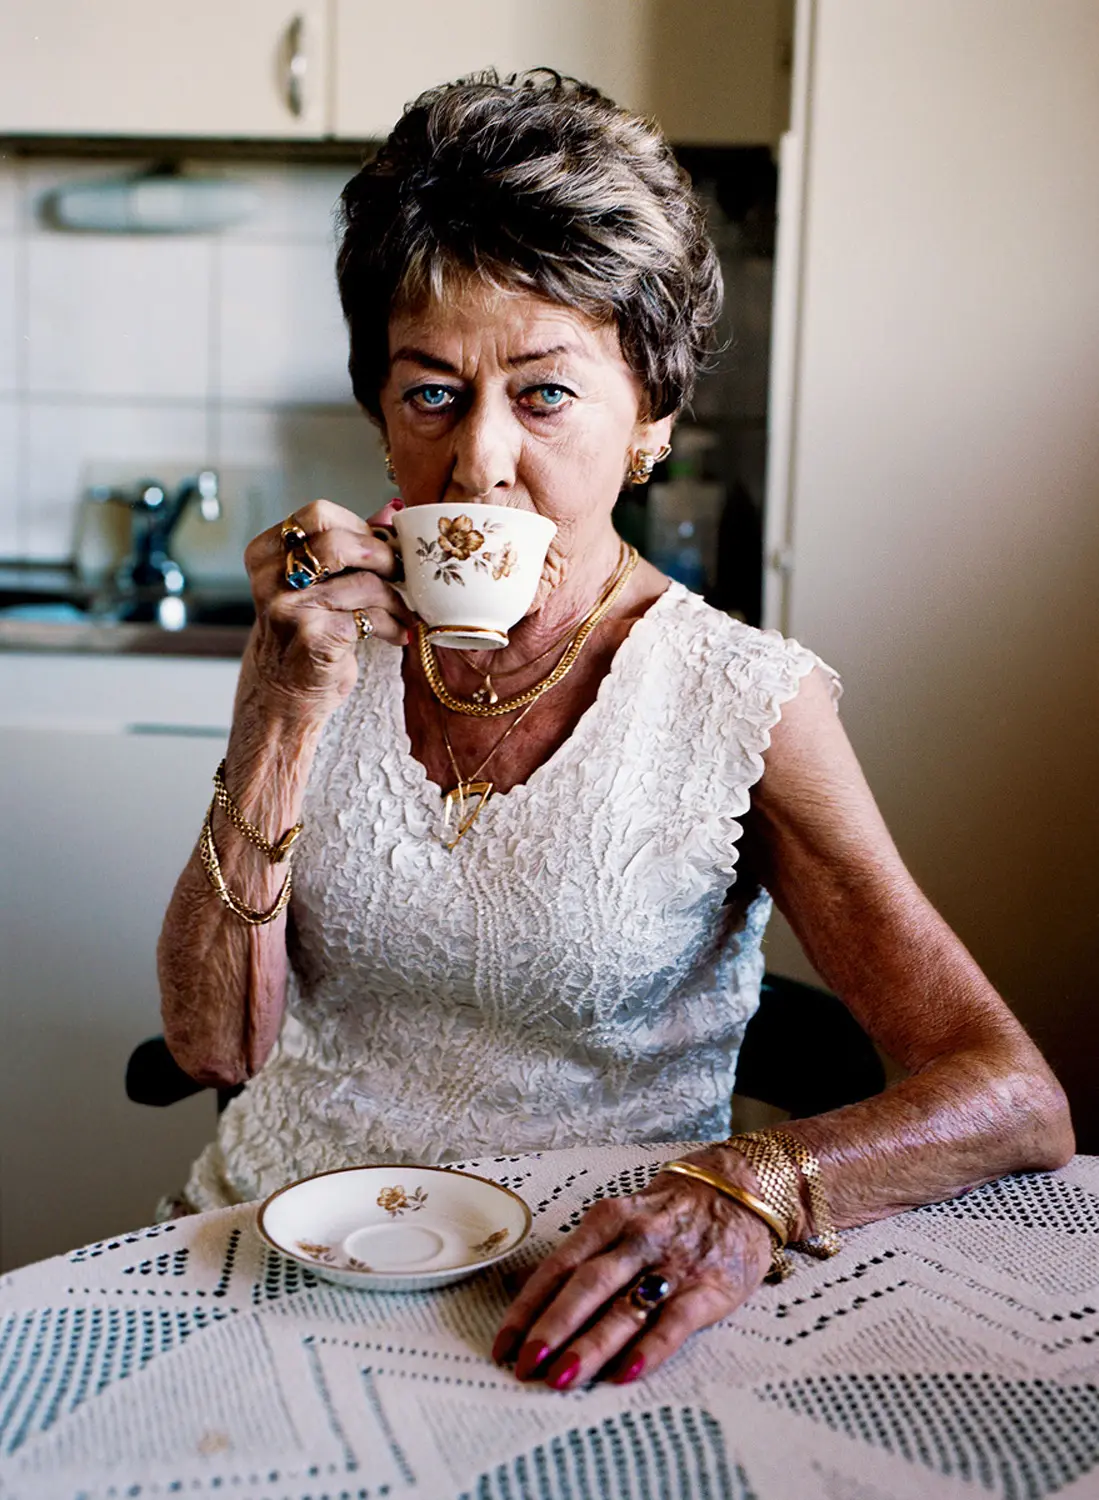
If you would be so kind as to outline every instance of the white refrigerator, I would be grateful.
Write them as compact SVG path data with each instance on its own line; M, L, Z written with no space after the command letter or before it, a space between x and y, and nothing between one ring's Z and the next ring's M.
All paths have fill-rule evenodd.
M783 146L771 402L765 622L797 636L840 670L847 684L842 716L901 851L921 884L1043 1046L1071 1095L1081 1150L1099 1150L1099 724L1099 2L1077 0L799 0L791 131ZM769 949L771 967L808 974L791 936L779 927Z

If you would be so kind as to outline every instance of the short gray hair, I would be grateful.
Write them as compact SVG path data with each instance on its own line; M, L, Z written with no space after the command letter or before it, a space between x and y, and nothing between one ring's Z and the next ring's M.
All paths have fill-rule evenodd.
M447 286L470 277L540 296L617 327L624 358L642 383L651 420L673 414L688 401L712 340L723 297L720 270L701 206L657 125L619 108L595 88L544 69L503 79L492 71L429 90L408 106L393 132L342 192L338 284L350 336L349 366L355 397L379 421L379 396L388 372L388 328L391 315L443 296Z

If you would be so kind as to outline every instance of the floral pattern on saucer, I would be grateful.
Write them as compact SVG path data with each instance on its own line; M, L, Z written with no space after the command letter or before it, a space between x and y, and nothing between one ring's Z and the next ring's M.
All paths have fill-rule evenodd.
M427 1203L429 1195L422 1187L417 1187L413 1193L407 1194L402 1186L383 1187L377 1197L377 1204L387 1212L391 1218L397 1218L407 1211L416 1212Z

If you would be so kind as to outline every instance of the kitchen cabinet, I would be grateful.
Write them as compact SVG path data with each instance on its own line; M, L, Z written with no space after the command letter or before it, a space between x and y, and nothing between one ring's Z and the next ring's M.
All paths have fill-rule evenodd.
M24 135L267 138L317 138L327 131L329 32L329 0L188 0L185 5L151 5L140 0L37 0L5 7L0 22L0 134Z
M492 65L504 73L544 65L595 83L626 106L657 117L673 140L693 144L759 143L776 139L784 120L787 93L791 0L629 0L562 0L548 8L509 0L457 0L429 11L376 0L237 0L229 7L206 0L190 0L186 6L151 8L137 0L35 0L35 4L9 7L0 21L0 135L273 139L373 139L386 135L408 101L430 86Z
M469 0L436 8L428 27L416 7L364 4L362 0L336 0L333 129L338 136L372 138L387 134L406 103L425 87L492 66L504 73L545 65L595 84L625 106L656 117L672 140L695 144L757 143L774 139L781 128L788 88L789 8L775 0L694 0L686 8L680 0L560 0L550 8L516 4L514 0Z
M0 825L4 831L4 856L0 873L0 1036L0 1270L150 1222L158 1196L182 1186L189 1163L214 1132L217 1106L210 1090L162 1110L130 1103L124 1093L125 1064L134 1046L160 1029L154 946L171 889L195 841L227 734L237 667L233 661L135 659L0 653Z

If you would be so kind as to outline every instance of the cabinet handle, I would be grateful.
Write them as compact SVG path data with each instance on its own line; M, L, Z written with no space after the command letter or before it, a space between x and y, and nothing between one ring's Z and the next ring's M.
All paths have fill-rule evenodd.
M305 19L299 13L290 22L287 32L286 100L289 111L296 117L301 117L304 111L304 87L308 64L307 54L305 48Z

